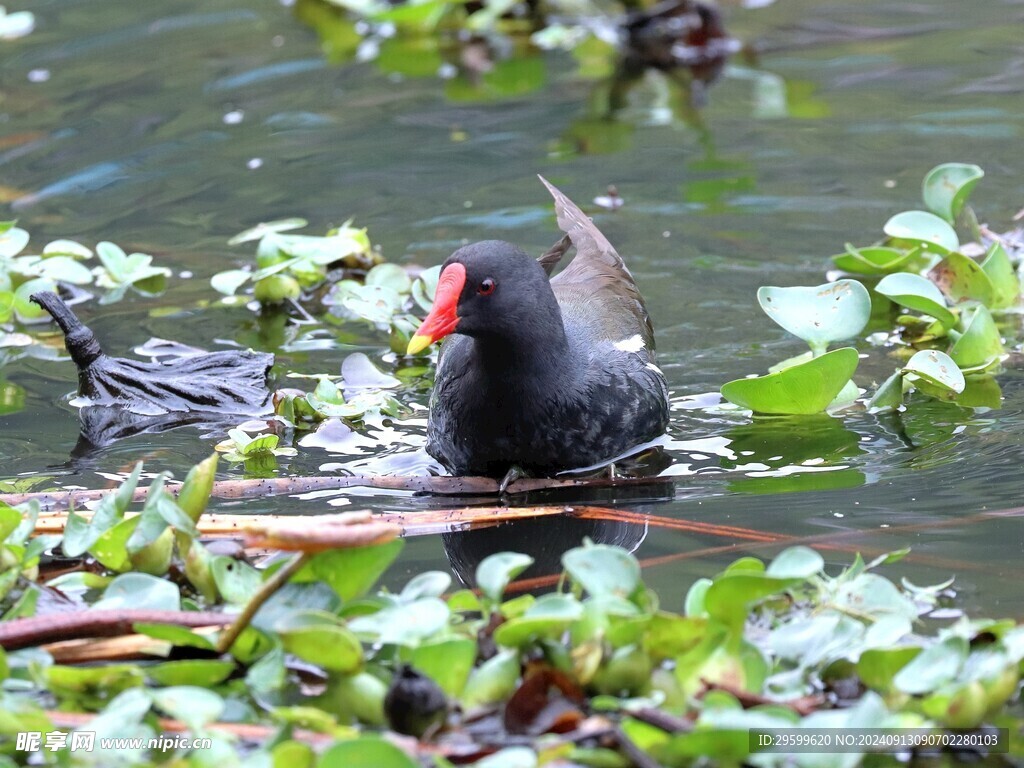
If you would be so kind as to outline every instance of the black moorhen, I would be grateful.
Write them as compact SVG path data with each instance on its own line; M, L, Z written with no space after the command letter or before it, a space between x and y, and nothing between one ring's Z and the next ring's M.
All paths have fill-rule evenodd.
M608 240L572 201L541 177L554 199L558 225L567 235L538 261L506 241L484 241L460 248L443 264L433 308L409 343L410 355L452 333L441 349L430 406L427 451L453 473L506 477L503 486L521 472L542 475L607 463L664 433L669 419L668 390L662 371L655 365L653 329L646 307L630 272ZM549 280L549 274L572 242L577 254L562 272Z

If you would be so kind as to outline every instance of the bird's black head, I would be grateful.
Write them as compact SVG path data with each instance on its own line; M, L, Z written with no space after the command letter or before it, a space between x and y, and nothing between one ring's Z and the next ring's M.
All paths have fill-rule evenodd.
M507 342L531 336L531 331L547 324L557 324L561 330L561 316L546 274L542 266L518 247L504 241L482 241L461 248L453 253L443 265L438 284L433 308L408 345L410 354L420 351L433 342L451 333L463 334L479 338L490 337Z

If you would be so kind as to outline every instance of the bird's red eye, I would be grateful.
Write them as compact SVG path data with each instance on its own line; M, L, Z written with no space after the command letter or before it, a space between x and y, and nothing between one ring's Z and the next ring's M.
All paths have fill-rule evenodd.
M478 288L478 294L485 296L492 294L495 290L496 284L494 280L490 278L485 278L480 284Z

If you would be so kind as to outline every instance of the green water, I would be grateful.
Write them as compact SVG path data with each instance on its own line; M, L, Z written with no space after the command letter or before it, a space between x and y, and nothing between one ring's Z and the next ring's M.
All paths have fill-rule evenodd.
M1023 204L1020 3L784 1L762 9L725 8L729 31L760 54L735 58L699 111L671 110L675 94L654 76L634 87L625 109L610 119L601 111L607 84L581 75L571 54L537 52L511 72L519 93L482 99L433 74L437 62L390 44L379 62L326 64L317 35L282 4L222 0L141 3L124 0L27 0L16 7L37 14L37 29L25 39L0 44L0 218L17 217L39 245L52 238L107 239L153 255L176 272L164 296L79 308L111 353L125 354L152 335L220 349L226 339L278 354L278 373L332 371L355 349L390 367L384 337L360 325L325 333L217 305L208 278L251 257L251 248L226 246L229 236L261 220L302 215L317 233L352 217L392 261L436 265L462 242L501 237L539 253L557 238L549 200L533 174L542 173L582 204L616 184L626 205L594 219L629 262L654 314L661 363L674 394L674 489L597 495L587 500L666 518L727 525L790 536L819 536L830 563L847 562L858 547L873 552L912 546L913 554L898 569L916 583L956 575L962 608L1020 617L1023 597L1014 579L1024 544L1019 519L970 517L1020 503L1024 384L1015 358L1001 376L1003 407L982 413L918 399L904 414L763 422L702 409L699 396L802 350L799 343L766 321L753 299L758 285L818 284L843 242L872 242L891 213L919 206L919 180L930 167L946 160L978 163L988 174L972 199L982 219L1005 229ZM22 409L0 416L0 479L44 478L37 487L103 486L138 459L180 475L223 437L191 428L127 439L85 458L68 461L78 433L72 364L23 359L0 367L0 378L25 395ZM635 544L648 578L672 605L693 579L744 553L769 554L778 546L655 526L588 532ZM546 521L530 529L505 529L479 546L542 546L552 559L583 530ZM281 474L313 474L323 466L374 458L311 447L281 463ZM412 539L393 578L447 563L441 539ZM357 490L344 508L409 509L445 502ZM325 499L276 498L247 503L246 511L314 514L331 509ZM857 382L866 387L888 375L897 362L866 343ZM399 441L373 450L396 468L422 466ZM1009 347L1019 347L1020 324L1014 315L1005 324ZM222 477L242 477L241 467L222 464ZM405 399L425 403L424 392L408 392Z

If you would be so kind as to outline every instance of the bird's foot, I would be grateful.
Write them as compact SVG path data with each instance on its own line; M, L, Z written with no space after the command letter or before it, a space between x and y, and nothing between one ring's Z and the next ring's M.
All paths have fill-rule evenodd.
M503 495L511 484L517 480L525 476L525 474L521 467L517 465L513 465L509 469L499 484L499 494Z
M614 462L605 467L605 474L608 480L615 481L619 476L619 475L616 469L616 465Z

